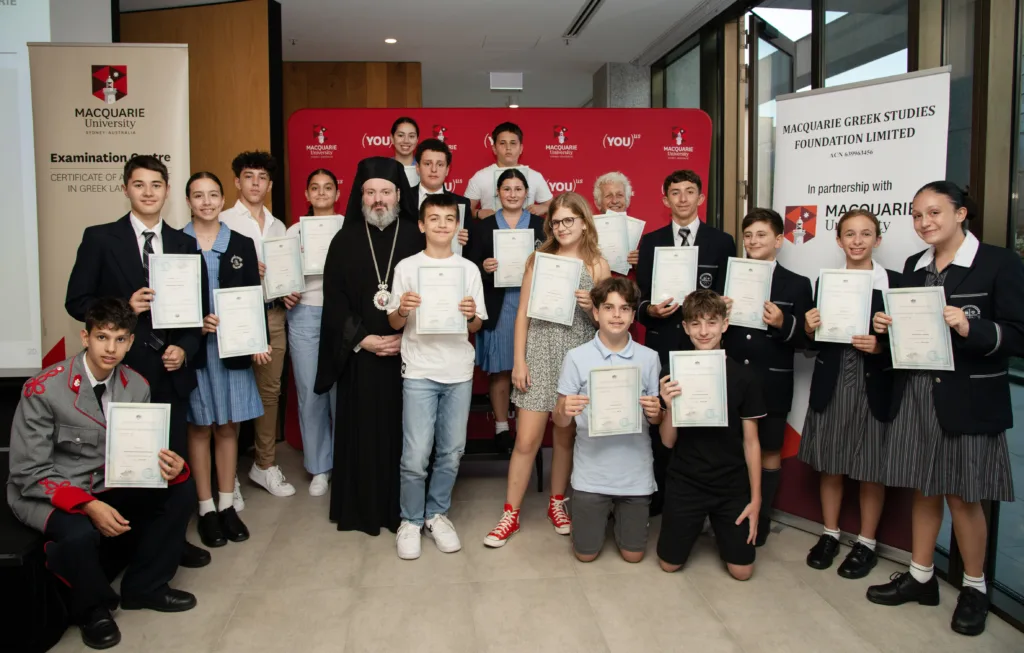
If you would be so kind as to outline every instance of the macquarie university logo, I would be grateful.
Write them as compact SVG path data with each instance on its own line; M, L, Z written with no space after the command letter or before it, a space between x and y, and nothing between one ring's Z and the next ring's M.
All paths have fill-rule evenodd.
M816 225L817 205L802 205L800 206L787 206L785 212L784 237L795 245L804 244L814 238Z
M313 134L314 138L318 144L325 144L327 141L327 127L323 125L315 124L313 127Z
M663 150L668 159L685 161L689 160L694 150L693 145L688 145L685 137L686 129L677 125L672 125L670 132L670 144L663 146Z
M435 124L432 129L433 137L445 143L446 137L447 127L439 124Z
M333 158L337 150L337 144L328 142L328 129L325 125L319 124L314 124L312 129L313 143L307 143L305 147L308 156L312 159L329 159Z
M128 94L127 77L127 65L92 65L92 95L106 104L113 104L117 101L122 99Z
M569 143L568 140L569 127L563 124L555 124L552 129L552 137L556 143L545 144L545 148L550 158L555 159L573 159L579 145Z

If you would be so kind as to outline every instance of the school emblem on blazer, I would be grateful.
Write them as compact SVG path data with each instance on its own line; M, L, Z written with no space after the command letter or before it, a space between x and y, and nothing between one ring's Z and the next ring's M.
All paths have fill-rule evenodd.
M106 104L113 104L126 96L128 91L127 82L127 65L92 65L92 94Z
M800 206L787 206L785 212L784 237L795 245L802 245L815 237L817 205L802 205Z
M237 270L243 268L243 262L242 258L238 255L233 255L231 258L231 264L233 268Z
M699 283L702 288L707 289L711 288L713 280L712 274L706 272L699 275Z
M962 310L966 318L969 320L979 319L981 316L981 312L978 306L969 304L962 307Z

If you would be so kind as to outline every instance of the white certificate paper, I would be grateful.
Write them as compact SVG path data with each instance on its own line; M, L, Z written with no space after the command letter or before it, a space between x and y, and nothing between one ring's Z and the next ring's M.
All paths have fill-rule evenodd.
M150 287L155 291L151 306L152 328L157 329L203 327L202 302L202 257L198 254L151 254L149 260Z
M592 368L589 377L589 435L593 437L645 433L640 398L641 394L640 371L638 367L621 367Z
M637 250L646 224L646 222L630 216L626 216L629 236L630 250L633 251Z
M169 447L170 414L171 404L110 402L107 409L105 472L105 487L110 488L167 488L167 482L160 473L159 451Z
M815 332L815 341L851 344L853 335L871 335L870 329L873 273L869 270L821 269L819 277L817 307L820 314L821 324Z
M534 231L531 229L495 229L493 233L493 245L494 257L498 262L498 267L494 274L494 287L521 287L527 259L535 250Z
M950 327L946 324L943 313L946 302L943 286L889 289L884 292L885 311L894 321L889 327L891 355L894 369L954 371Z
M575 291L579 289L580 279L583 263L580 259L541 253L537 253L534 263L527 314L531 319L538 319L568 326L572 325L575 313L576 302Z
M416 317L416 335L468 334L467 318L459 311L459 304L466 295L464 273L462 267L440 266L438 267L422 267L418 269L417 286L421 301L420 306L415 309Z
M594 220L597 233L599 246L602 255L608 262L611 270L623 275L628 274L630 267L627 258L630 248L628 223L625 214L606 214L594 216Z
M302 270L304 275L322 275L328 251L333 238L342 227L344 218L340 216L321 217L303 216L300 220L300 228L302 251Z
M216 332L220 358L266 353L268 346L267 328L264 313L264 306L261 286L249 286L238 288L218 289L214 291L214 310L220 321Z
M675 303L681 303L689 293L695 290L697 282L697 273L698 247L694 246L686 247L654 247L651 300L651 304L659 304L668 299L673 299Z
M771 262L745 258L729 257L724 290L724 295L733 300L728 322L733 325L763 330L767 330L767 326L762 319L764 303L770 299L773 271L773 266Z
M463 248L458 239L458 232L465 228L465 205L459 203L458 208L459 217L458 226L455 234L453 236L451 243L453 253L459 256L462 256Z
M728 413L726 379L726 358L724 349L702 351L670 351L670 368L671 380L679 382L682 393L673 399L672 410L673 427L707 426L719 427L728 426Z
M302 293L305 289L301 243L299 234L283 237L269 238L263 239L263 255L262 259L266 267L263 282L265 290L265 299L270 300L289 295L294 292Z

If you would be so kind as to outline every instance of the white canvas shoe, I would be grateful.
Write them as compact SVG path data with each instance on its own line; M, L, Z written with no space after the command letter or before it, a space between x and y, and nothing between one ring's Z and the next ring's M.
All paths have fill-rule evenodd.
M397 550L399 559L410 560L418 559L421 554L421 528L415 524L408 521L403 520L397 532L396 539Z
M427 536L433 539L439 550L445 553L452 553L461 550L461 543L453 525L446 514L437 515L426 521L425 526L425 532Z
M325 495L328 490L330 477L330 473L315 474L309 486L309 493L311 496L318 497Z
M275 496L282 497L291 496L295 494L295 488L291 484L287 482L279 466L275 465L270 466L265 470L261 469L254 463L249 472L249 478Z

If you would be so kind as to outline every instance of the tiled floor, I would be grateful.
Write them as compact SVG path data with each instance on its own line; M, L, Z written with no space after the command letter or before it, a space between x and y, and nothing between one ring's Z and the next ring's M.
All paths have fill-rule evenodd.
M399 561L389 532L377 537L338 532L327 520L328 497L310 498L299 454L283 444L278 453L286 473L299 489L295 497L280 500L244 482L247 506L242 515L253 535L249 541L215 550L212 565L200 570L181 570L173 584L198 595L199 607L187 613L117 612L123 638L120 651L253 652L429 651L450 652L583 651L738 653L984 652L1019 653L1024 650L1024 635L992 616L984 636L969 639L952 633L948 625L956 600L955 590L943 584L941 607L880 607L867 602L863 593L869 584L883 582L898 566L883 561L867 580L851 581L806 567L803 557L816 538L794 529L781 529L760 552L754 578L745 584L730 579L722 569L712 539L703 537L688 566L676 575L661 572L653 556L659 521L653 519L649 558L636 566L623 562L609 546L594 564L577 563L568 550L568 539L554 534L544 516L545 496L530 492L523 514L523 530L502 550L487 550L480 541L498 518L504 492L504 464L465 462L450 514L465 544L461 552L445 556L427 539L419 561ZM86 651L75 628L71 628L54 651Z

